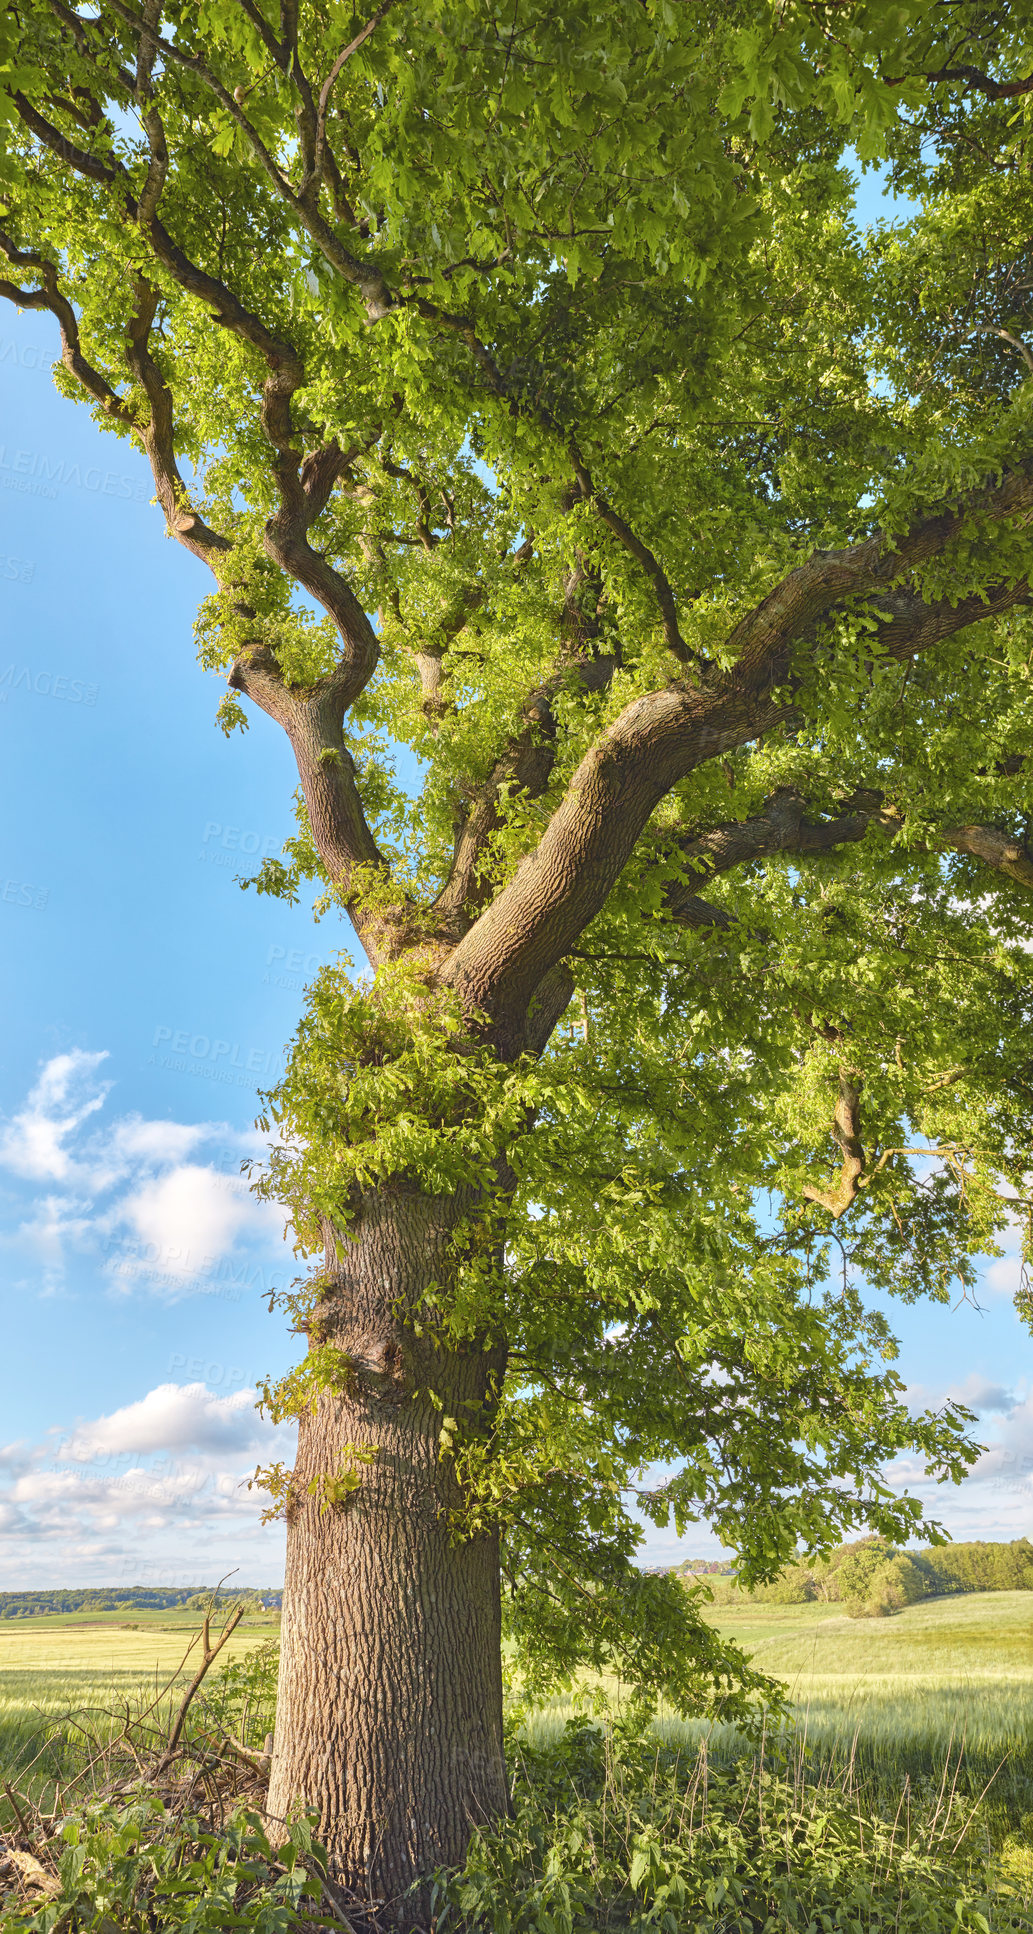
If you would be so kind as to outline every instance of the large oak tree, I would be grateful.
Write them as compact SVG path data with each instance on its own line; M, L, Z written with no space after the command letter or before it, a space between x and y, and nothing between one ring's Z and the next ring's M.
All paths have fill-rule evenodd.
M503 1608L531 1689L592 1665L677 1702L741 1711L752 1676L676 1582L637 1571L632 1493L659 1524L708 1516L753 1578L864 1523L897 1537L922 1528L920 1506L880 1474L898 1449L955 1478L974 1456L958 1406L913 1418L892 1365L893 1338L858 1286L946 1300L1024 1203L1033 1111L1030 564L1033 475L1029 133L1033 56L1026 11L943 0L606 0L388 0L368 17L326 0L12 0L5 16L4 296L54 318L60 389L147 453L168 531L215 580L198 620L202 664L229 679L219 719L231 731L257 706L285 729L298 762L297 836L254 884L348 914L370 966L353 982L343 953L316 978L267 1121L276 1127L261 1187L287 1204L311 1273L288 1301L308 1351L265 1404L300 1423L297 1465L261 1474L288 1523L288 1566L271 1815L314 1804L339 1877L394 1902L507 1804L501 1740ZM882 161L917 213L868 235L852 214L856 161Z

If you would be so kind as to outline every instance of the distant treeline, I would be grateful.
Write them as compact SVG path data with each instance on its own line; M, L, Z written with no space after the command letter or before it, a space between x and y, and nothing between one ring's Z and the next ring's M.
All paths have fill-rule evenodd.
M0 1619L22 1618L50 1614L108 1611L131 1613L146 1609L159 1610L180 1608L201 1609L210 1602L211 1590L194 1586L176 1588L119 1586L111 1588L58 1589L0 1594ZM282 1588L224 1587L218 1593L217 1605L229 1608L242 1599L255 1609L261 1606L280 1606Z
M884 1617L922 1600L952 1594L1018 1590L1033 1591L1033 1545L1026 1537L1007 1543L957 1543L906 1552L875 1536L839 1547L822 1560L800 1560L786 1568L777 1580L746 1592L731 1577L712 1582L711 1589L715 1603L729 1605L743 1601L787 1605L816 1602L840 1605L851 1617Z
M734 1568L730 1561L723 1559L714 1560L692 1559L687 1559L677 1568L682 1574L705 1575L732 1575Z

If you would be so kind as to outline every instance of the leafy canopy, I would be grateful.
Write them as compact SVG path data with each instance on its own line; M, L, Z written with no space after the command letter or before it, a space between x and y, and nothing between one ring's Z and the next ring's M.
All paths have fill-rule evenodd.
M214 574L197 626L202 665L229 679L219 718L232 731L257 703L288 730L299 767L298 833L256 886L349 912L372 964L356 983L341 955L311 987L285 1081L267 1103L280 1132L262 1186L290 1204L303 1251L343 1242L366 1194L387 1186L463 1195L471 1210L455 1275L406 1316L453 1339L507 1337L506 1398L491 1422L442 1416L442 1453L458 1460L470 1506L458 1536L501 1522L516 1623L541 1683L590 1657L688 1699L705 1627L682 1589L636 1577L629 1489L660 1525L708 1516L754 1580L866 1523L893 1540L934 1529L880 1474L898 1449L957 1479L974 1457L957 1404L914 1419L903 1402L891 1331L860 1287L947 1302L1026 1207L1031 1121L1031 632L1027 575L1032 488L1028 142L1033 53L1028 10L965 4L530 0L499 12L461 0L389 0L364 20L333 0L96 0L11 0L5 17L4 296L52 315L61 335L58 386L148 453L169 531ZM886 165L917 212L873 233L857 226L851 156ZM295 1407L317 1399L334 1367L318 1357ZM729 1661L713 1644L705 1671L723 1684Z

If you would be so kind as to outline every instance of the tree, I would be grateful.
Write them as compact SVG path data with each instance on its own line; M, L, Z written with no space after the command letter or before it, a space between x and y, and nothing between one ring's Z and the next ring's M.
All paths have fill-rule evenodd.
M732 0L532 0L497 12L466 0L388 0L364 20L332 1L10 0L2 294L55 319L61 389L147 453L169 531L215 578L197 627L203 666L228 677L219 721L230 732L258 706L288 733L299 771L297 835L254 884L349 916L370 968L353 981L344 953L311 986L283 1082L266 1100L271 1156L258 1185L287 1204L312 1273L288 1300L307 1354L265 1404L300 1421L296 1466L260 1474L289 1528L272 1814L314 1803L339 1876L393 1901L504 1807L500 1590L531 1688L604 1664L652 1693L741 1713L756 1678L704 1622L692 1589L636 1571L633 1495L658 1524L710 1517L747 1585L865 1525L895 1542L928 1527L880 1473L901 1448L956 1479L975 1455L959 1405L912 1418L892 1367L893 1337L857 1285L945 1299L1022 1205L1030 1139L1030 515L1033 503L1027 133L1033 60L1023 10L956 4ZM851 142L923 208L888 234L858 232L844 154Z

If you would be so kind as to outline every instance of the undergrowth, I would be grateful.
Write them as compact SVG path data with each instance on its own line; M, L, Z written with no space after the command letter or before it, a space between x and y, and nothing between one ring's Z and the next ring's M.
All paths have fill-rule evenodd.
M847 1769L814 1779L803 1754L752 1755L715 1769L704 1746L687 1755L624 1723L600 1728L573 1720L560 1737L542 1747L514 1741L514 1814L501 1828L476 1834L462 1873L440 1878L439 1928L476 1928L492 1934L646 1934L771 1934L783 1929L805 1934L945 1933L1033 1930L1033 1886L1016 1863L1001 1865L988 1842L976 1807L959 1793L958 1761L945 1765L937 1788L915 1792L905 1781L895 1812L873 1812L864 1788Z

